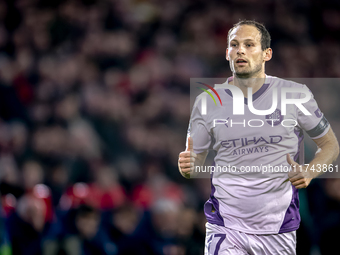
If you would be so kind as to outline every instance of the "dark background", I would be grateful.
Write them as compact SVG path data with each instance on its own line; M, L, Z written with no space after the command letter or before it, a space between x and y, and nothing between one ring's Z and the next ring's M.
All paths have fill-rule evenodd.
M0 235L2 254L48 254L203 254L205 227L203 205L210 195L210 179L187 180L181 177L177 168L177 156L185 147L186 131L190 115L189 84L192 77L229 77L231 73L225 57L228 30L241 19L254 19L265 24L272 37L273 58L266 66L266 73L283 78L338 78L340 74L340 2L328 0L270 1L242 0L224 1L164 0L80 0L70 1L9 0L0 2L0 168L2 219ZM300 192L302 223L298 233L298 254L340 254L338 243L340 227L340 179L317 179L307 189ZM326 85L321 82L309 85L334 130L339 134L339 106L340 85L336 82ZM307 163L311 158L315 149L310 143L306 143Z

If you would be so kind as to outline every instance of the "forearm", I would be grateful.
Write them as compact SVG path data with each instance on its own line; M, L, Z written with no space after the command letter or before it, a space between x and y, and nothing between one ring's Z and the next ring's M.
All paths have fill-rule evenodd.
M315 141L318 147L318 149L313 160L309 163L308 170L310 171L313 178L320 176L324 171L322 171L322 169L329 168L332 163L336 160L339 154L339 145L337 140L331 128L328 133L323 137L319 139L315 139L314 142ZM315 171L320 169L321 168L321 171ZM311 170L314 169L316 170Z

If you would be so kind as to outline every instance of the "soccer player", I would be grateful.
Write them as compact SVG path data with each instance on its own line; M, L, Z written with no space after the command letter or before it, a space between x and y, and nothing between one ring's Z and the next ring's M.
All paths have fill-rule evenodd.
M300 223L298 189L306 188L313 179L332 166L339 153L339 145L328 121L320 110L313 96L304 104L288 104L286 115L281 108L281 97L283 88L305 90L309 91L305 85L271 76L265 74L265 63L271 59L270 35L263 25L255 21L244 20L236 24L229 30L226 56L233 74L226 83L232 89L214 87L221 98L222 105L216 106L210 97L206 97L205 115L202 111L202 100L197 96L191 115L186 150L180 153L178 163L180 173L187 178L193 177L197 167L204 164L209 148L216 150L215 166L225 167L232 166L234 170L214 171L211 177L211 195L204 208L207 220L206 229L205 255L228 254L296 254L296 232ZM311 137L318 147L317 154L307 167L298 158L302 159L302 151L298 149L303 142L303 129ZM244 115L233 115L233 100L235 89L241 90L244 96ZM251 103L255 109L262 110L271 109L275 92L278 96L276 108L270 115L255 115L248 107ZM306 96L301 92L287 94L287 98L297 101ZM259 171L250 171L255 165ZM252 94L248 94L248 88L252 88Z

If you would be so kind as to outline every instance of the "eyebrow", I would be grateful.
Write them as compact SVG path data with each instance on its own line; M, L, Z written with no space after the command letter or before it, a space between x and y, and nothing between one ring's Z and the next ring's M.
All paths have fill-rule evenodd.
M248 38L250 39L246 39L243 41L248 42L256 42L254 41L256 40L252 39ZM230 40L231 43L233 41L238 42L236 39L231 39L233 40Z
M253 39L245 39L244 42L257 42ZM229 41L232 42L234 41L237 42L239 41L235 39L233 39L231 40Z

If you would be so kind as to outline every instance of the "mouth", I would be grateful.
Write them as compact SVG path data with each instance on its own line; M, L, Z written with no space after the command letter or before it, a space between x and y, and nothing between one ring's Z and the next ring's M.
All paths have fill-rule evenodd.
M236 62L236 64L243 65L247 64L248 62L246 60L242 59L237 59Z

